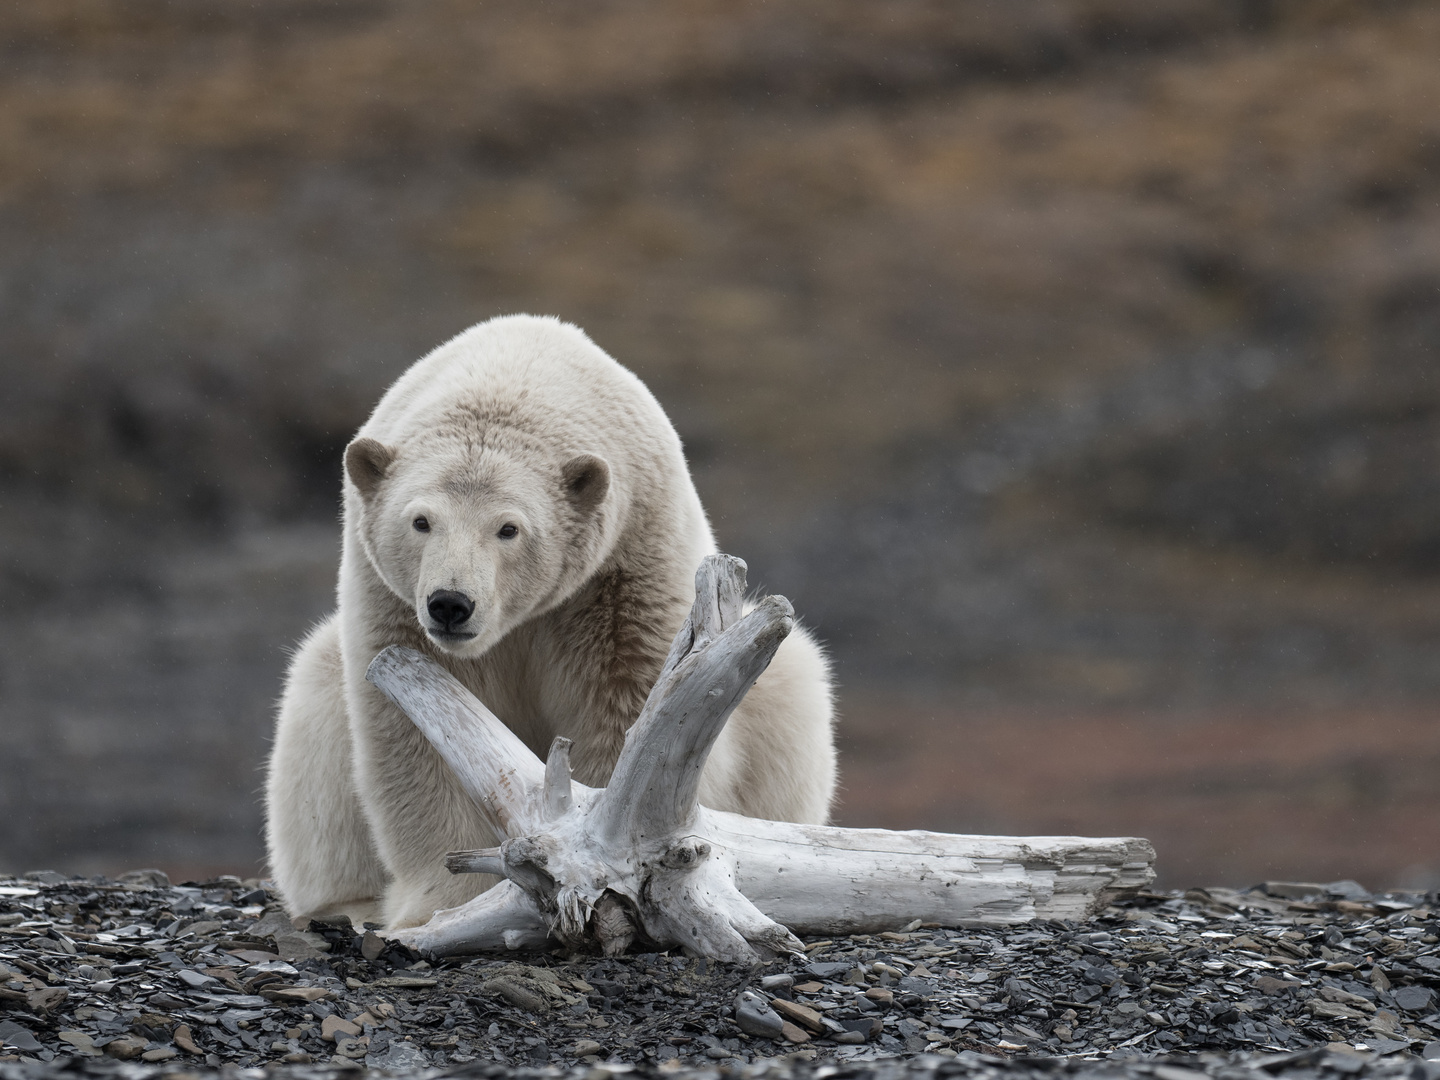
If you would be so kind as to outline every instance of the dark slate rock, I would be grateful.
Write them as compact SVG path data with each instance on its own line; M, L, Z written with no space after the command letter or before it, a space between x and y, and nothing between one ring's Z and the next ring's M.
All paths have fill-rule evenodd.
M1382 1055L1408 1048L1410 1040L1399 1040L1373 1035L1366 1038L1365 1044L1372 1052Z
M53 870L31 870L21 875L22 879L28 882L38 883L46 885L58 885L67 883L70 879L66 876Z
M15 1022L6 1020L0 1022L0 1045L11 1047L24 1051L37 1051L42 1048L41 1044L30 1030ZM32 876L31 880L38 880Z
M1355 901L1363 901L1371 899L1372 894L1357 882L1348 879L1329 883L1325 888L1328 895L1334 898Z
M766 1000L757 994L748 991L741 994L736 1003L734 1013L737 1026L746 1034L769 1039L777 1039L782 1036L784 1022Z
M938 984L931 980L910 976L905 976L898 981L897 988L901 993L908 993L926 997L933 995L938 991Z
M878 1038L883 1032L883 1022L878 1018L859 1018L839 1021L839 1025L846 1031L854 1032L863 1035L867 1041Z
M1395 988L1392 993L1394 1002L1399 1008L1412 1013L1428 1012L1435 999L1435 993L1428 987L1416 985Z

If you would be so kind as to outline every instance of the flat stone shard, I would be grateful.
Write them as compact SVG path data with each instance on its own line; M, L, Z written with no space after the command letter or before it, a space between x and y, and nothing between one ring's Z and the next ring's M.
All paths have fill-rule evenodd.
M179 1049L190 1055L199 1056L203 1053L193 1040L191 1030L188 1024L181 1024L176 1027L172 1035L173 1042Z
M315 959L325 956L330 950L330 944L320 935L309 931L296 929L291 920L279 911L272 911L265 915L250 932L251 936L271 939L278 956L287 961Z
M128 1036L114 1039L105 1044L103 1048L106 1055L123 1061L136 1060L145 1050L147 1045L146 1040Z
M288 987L275 990L262 990L261 997L272 1001L290 1003L310 1003L320 1001L332 996L332 991L323 987Z
M794 1023L816 1034L822 1034L825 1029L820 1014L811 1009L799 1004L783 999L778 998L771 1001L771 1008L784 1019Z
M159 889L170 888L170 880L165 872L152 868L147 868L130 871L120 875L116 880L122 885L144 889Z
M342 1036L336 1041L335 1053L338 1058L354 1061L360 1061L368 1056L370 1048L370 1040L366 1037Z
M323 1019L321 1025L321 1038L327 1041L336 1042L342 1037L358 1038L363 1032L360 1025L345 1019L337 1014L333 1014Z
M44 1016L54 1011L68 999L69 991L63 987L46 987L25 993L25 1001L28 1008L34 1013Z
M1289 992L1304 984L1267 975L1263 975L1256 979L1254 986L1260 993L1272 996L1278 994Z
M57 1039L71 1047L74 1052L82 1056L93 1057L98 1057L102 1055L102 1051L96 1046L92 1036L82 1031L70 1030L64 1030L57 1033Z
M1412 985L1397 988L1393 992L1393 996L1396 1006L1410 1013L1422 1013L1430 1011L1435 1000L1435 992L1428 987L1419 985Z
M799 1026L785 1020L782 1024L782 1033L785 1040L792 1043L805 1043L811 1041L811 1037L809 1033Z
M1364 886L1355 881L1349 879L1332 882L1325 886L1325 893L1332 898L1354 902L1371 900L1372 895Z
M1324 884L1318 883L1267 881L1262 886L1264 892L1271 896L1295 900L1304 900L1325 895L1327 888Z
M65 875L51 869L27 871L21 875L21 880L47 885L58 885L71 880Z
M30 1030L15 1022L6 1020L0 1020L0 1046L8 1047L24 1051L37 1051L43 1048L41 1044ZM36 879L30 876L31 881Z

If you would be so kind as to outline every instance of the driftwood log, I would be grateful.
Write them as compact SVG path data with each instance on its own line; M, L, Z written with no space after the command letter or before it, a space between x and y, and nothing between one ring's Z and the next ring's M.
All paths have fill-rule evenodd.
M366 676L406 713L448 763L499 836L508 837L498 848L450 853L450 871L498 874L505 880L463 906L438 912L426 925L390 935L418 949L443 956L558 942L617 955L635 942L736 962L802 948L794 933L835 934L893 930L916 920L950 926L1080 917L1118 895L1152 882L1152 845L1140 838L995 837L795 825L715 811L698 804L699 781L709 750L735 707L765 668L794 623L790 603L780 596L766 597L744 614L745 563L727 555L707 557L697 573L697 599L622 750L607 788L593 789L571 781L567 739L556 738L545 763L449 673L417 652L390 646L374 659Z

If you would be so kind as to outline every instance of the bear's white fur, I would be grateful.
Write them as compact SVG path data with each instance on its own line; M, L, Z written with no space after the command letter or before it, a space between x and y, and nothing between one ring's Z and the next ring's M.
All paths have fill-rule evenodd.
M497 844L446 765L400 711L364 680L365 667L382 648L395 643L426 653L460 679L542 758L556 735L571 737L575 777L589 785L603 786L692 600L695 569L716 546L671 424L644 385L572 326L551 318L512 316L474 326L416 363L390 388L345 454L344 537L336 612L308 635L292 662L280 708L267 785L267 839L271 871L291 914L342 913L395 928L423 923L438 909L462 904L494 881L479 875L450 875L442 865L445 851ZM797 628L731 718L707 760L700 797L707 806L772 819L819 823L826 819L835 786L831 685L826 659L812 637ZM439 590L461 595L475 606L467 621L446 624L429 603Z

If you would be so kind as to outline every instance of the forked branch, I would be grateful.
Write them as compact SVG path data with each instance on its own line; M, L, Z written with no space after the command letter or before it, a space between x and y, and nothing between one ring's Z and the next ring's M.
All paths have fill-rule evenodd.
M1139 838L983 837L793 825L713 811L697 805L700 772L724 724L794 625L789 603L769 596L744 615L745 564L730 556L707 557L697 573L697 599L626 742L607 788L598 791L570 781L569 740L557 738L544 765L449 673L419 654L393 647L378 655L366 675L399 705L439 751L506 841L497 848L450 853L446 865L454 872L496 873L508 879L464 906L437 913L427 925L392 935L418 948L445 955L535 944L551 939L613 954L638 941L732 961L801 948L791 931L831 933L890 930L918 918L950 925L1017 922L1039 917L1072 918L1153 880L1154 848Z
M793 609L783 597L766 597L747 615L740 617L746 566L737 558L718 554L705 560L696 575L697 599L688 620L677 635L669 657L635 724L631 727L609 783L595 808L594 825L611 843L686 831L697 806L701 775L711 748L733 711L764 670L793 626Z

